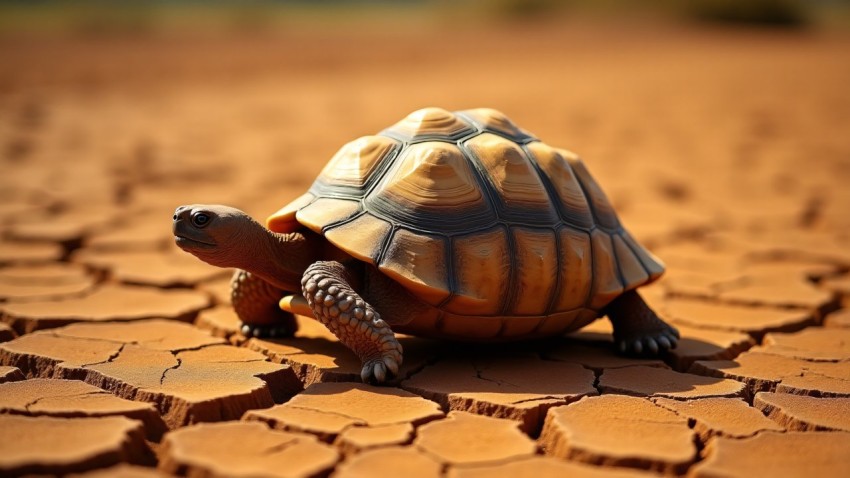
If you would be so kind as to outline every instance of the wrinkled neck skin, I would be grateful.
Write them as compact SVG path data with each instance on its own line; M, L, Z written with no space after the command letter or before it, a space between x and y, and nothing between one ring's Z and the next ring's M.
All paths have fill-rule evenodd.
M244 229L233 241L232 247L227 247L228 262L237 267L256 275L280 289L287 291L299 291L301 277L305 269L316 260L321 242L305 236L315 234L306 230L284 234L272 232L251 219L251 226Z
M307 267L313 262L316 255L314 249L315 242L309 240L300 232L285 234L275 233L264 229L261 253L251 259L244 269L257 275L280 289L290 291L300 291L301 287L300 282L302 276Z

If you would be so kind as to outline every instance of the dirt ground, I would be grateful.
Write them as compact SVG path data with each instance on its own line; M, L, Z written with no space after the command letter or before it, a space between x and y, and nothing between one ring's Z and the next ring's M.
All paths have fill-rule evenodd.
M479 26L377 26L294 29L281 34L1 39L0 59L0 475L86 473L90 476L390 476L463 478L510 476L850 476L850 314L842 308L850 301L850 35L838 32L739 30L658 24L564 22ZM626 359L613 354L607 320L556 340L493 348L404 337L405 364L398 379L385 388L361 385L357 359L318 324L305 318L295 339L265 340L243 338L229 303L228 275L177 250L170 233L172 210L183 203L226 203L262 218L303 193L332 154L348 140L377 132L425 105L453 110L484 106L498 109L548 143L578 152L611 199L629 230L668 264L665 279L642 290L655 309L683 332L680 347L658 360Z

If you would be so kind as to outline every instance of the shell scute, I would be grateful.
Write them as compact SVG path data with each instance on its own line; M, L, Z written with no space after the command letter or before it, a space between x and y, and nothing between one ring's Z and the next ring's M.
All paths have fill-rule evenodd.
M557 241L554 232L550 229L535 229L520 227L511 228L513 239L514 256L516 261L514 273L516 277L514 287L516 291L515 299L511 309L512 315L543 315L548 312L548 307L557 285L558 273L558 261L553 259L558 256Z
M549 183L558 200L554 201L559 207L566 222L576 227L588 230L594 226L594 219L585 195L575 173L564 155L566 151L553 148L541 142L528 143L527 148L534 158L544 176Z
M590 235L586 232L564 226L557 231L559 242L559 255L557 259L559 266L559 289L557 298L554 304L554 310L559 311L573 310L585 306L588 300L593 282L593 260Z
M325 237L333 244L345 250L357 259L374 265L379 259L383 245L392 229L392 225L388 222L366 213L361 215L350 221L332 227L324 231Z
M536 335L536 331L547 318L543 316L516 316L504 321L499 336L508 339L518 337L526 337Z
M336 186L363 189L368 181L372 178L376 169L397 147L398 143L391 138L380 136L365 136L344 145L332 158L322 170L317 180L329 186Z
M300 196L268 217L266 221L267 228L274 232L283 233L287 233L292 232L300 228L301 224L296 220L296 215L299 210L307 206L315 199L314 195L308 192Z
M523 143L533 139L533 136L521 129L516 125L502 112L491 108L477 108L462 111L458 113L467 118L479 128L506 136L519 143Z
M384 130L382 134L402 139L408 141L414 141L426 139L458 139L475 131L473 127L455 114L441 108L430 107L415 111L394 125Z
M511 260L506 231L499 226L488 230L454 238L452 246L452 262L457 284L453 295L443 308L448 312L468 316L494 316L500 313L508 291L511 274Z
M624 286L620 279L619 267L617 263L611 236L598 229L591 233L593 264L592 289L590 307L596 310L600 310L624 291Z
M412 289L416 295L431 304L436 306L449 297L451 293L449 282L449 272L446 262L447 246L445 238L439 236L415 233L404 229L398 229L390 241L386 252L379 267L382 272L399 282L409 284L408 288Z
M306 206L298 210L295 216L298 222L306 226L317 233L321 233L326 226L343 221L355 215L360 209L359 202L352 200L322 197L317 199Z
M484 175L497 193L500 216L509 221L531 221L544 225L555 224L558 220L557 212L552 205L547 191L532 164L518 145L514 142L491 133L483 133L467 141L465 145L478 160L486 173Z
M577 330L580 326L576 324L587 324L589 315L595 318L596 314L592 311L587 309L578 309L565 312L557 313L549 316L545 318L535 332L539 335L546 336L559 335L571 330Z
M565 157L575 173L588 199L596 224L610 231L616 230L620 228L620 222L607 196L589 172L581 159L566 150L558 150Z
M622 235L624 241L634 253L641 263L649 275L648 283L656 280L662 276L665 270L663 262L653 254L635 241L633 237L628 232L624 231ZM631 284L631 287L636 287L643 284Z
M616 260L620 269L625 287L630 290L632 284L643 284L649 280L649 275L639 259L619 234L614 234L612 239Z
M473 224L485 226L494 222L496 217L477 179L472 166L461 150L454 144L442 142L423 142L408 146L397 159L394 168L390 170L374 192L365 199L366 206L402 223L418 226L424 225L433 232L453 232Z

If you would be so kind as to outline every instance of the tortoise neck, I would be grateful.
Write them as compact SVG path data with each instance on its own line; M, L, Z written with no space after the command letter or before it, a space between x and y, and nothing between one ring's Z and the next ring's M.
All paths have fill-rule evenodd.
M276 287L286 291L295 292L300 291L300 283L302 275L306 268L317 259L317 241L308 239L309 233L300 231L284 234L271 231L258 224L259 228L253 241L248 241L247 247L244 253L245 262L241 267L265 280Z

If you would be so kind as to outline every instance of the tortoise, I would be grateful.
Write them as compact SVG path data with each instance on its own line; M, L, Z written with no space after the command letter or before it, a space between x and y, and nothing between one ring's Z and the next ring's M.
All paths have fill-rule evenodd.
M485 108L451 112L436 107L419 110L376 135L362 137L343 146L323 169L308 191L267 218L265 227L238 209L219 205L190 205L178 207L172 219L176 245L212 265L238 268L232 280L232 303L247 336L291 336L297 328L293 313L311 316L320 321L362 360L362 380L381 383L398 373L403 351L393 332L468 341L505 341L560 335L578 329L607 314L620 353L651 356L676 346L679 331L662 321L635 290L656 280L664 273L663 263L643 247L624 229L607 197L577 155L549 146L518 127L500 111Z

